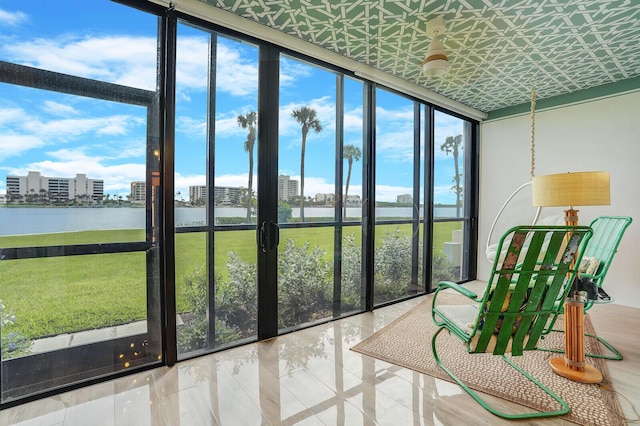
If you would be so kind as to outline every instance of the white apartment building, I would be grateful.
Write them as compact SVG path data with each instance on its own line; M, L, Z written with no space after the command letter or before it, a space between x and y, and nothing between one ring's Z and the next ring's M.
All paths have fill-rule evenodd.
M195 185L193 186L189 186L189 202L192 204L196 204L197 201L201 199L206 201L207 197L207 185Z
M290 179L290 176L286 175L278 175L278 200L287 201L294 197L298 196L298 189L299 181Z
M6 176L6 195L25 197L31 195L36 195L46 192L49 199L68 200L80 199L84 197L87 201L91 200L96 201L102 200L104 193L104 180L92 179L87 178L85 174L76 174L76 178L44 177L41 173L36 171L29 171L27 176Z
M142 181L135 181L131 183L131 189L130 202L136 204L144 204L146 200L146 182Z
M332 204L335 200L335 195L331 193L325 193L327 194L321 193L317 193L315 196L315 201L318 203Z
M214 200L217 205L229 205L241 202L241 195L240 188L236 187L231 187L215 186L214 189ZM206 198L206 192L204 192L202 197Z
M397 203L402 204L412 204L413 201L412 196L411 194L401 194L397 196Z
M362 205L362 203L360 195L348 195L346 198L345 202L346 206L351 207L358 207Z

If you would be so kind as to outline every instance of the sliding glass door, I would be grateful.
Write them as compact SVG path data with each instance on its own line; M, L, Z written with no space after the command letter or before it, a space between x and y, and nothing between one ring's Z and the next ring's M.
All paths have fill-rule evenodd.
M336 73L285 55L270 47L254 45L227 37L205 28L179 21L176 40L175 163L174 167L175 267L178 357L182 358L251 340L272 337L282 332L363 308L361 221L362 167L357 164L361 161L363 84ZM342 204L341 192L349 202ZM280 82L275 91L273 81Z

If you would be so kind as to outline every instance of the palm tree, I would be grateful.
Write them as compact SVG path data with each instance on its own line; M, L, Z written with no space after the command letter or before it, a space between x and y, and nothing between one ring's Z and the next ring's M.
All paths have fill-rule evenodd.
M318 134L322 129L322 125L317 117L317 113L315 109L303 105L299 110L294 109L291 114L301 126L302 137L300 177L300 222L304 222L304 168L306 144L307 135L310 129L313 129Z
M463 189L461 185L461 178L462 176L459 172L458 158L459 150L463 148L461 147L462 141L462 136L461 134L454 137L450 136L446 138L445 142L441 146L441 150L446 152L446 154L452 153L454 162L455 172L453 179L454 184L451 188L456 195L456 217L460 217L461 198Z
M245 151L249 154L249 167L247 211L247 223L249 223L251 218L252 194L253 173L254 165L254 147L256 136L256 130L257 116L255 111L252 111L245 114L241 114L237 118L238 125L244 129L248 129L249 132L243 146Z
M346 182L345 193L343 202L344 208L343 218L346 219L347 213L347 199L352 168L353 162L355 161L359 161L361 157L361 150L357 147L352 144L349 144L343 147L343 158L348 161L348 170Z

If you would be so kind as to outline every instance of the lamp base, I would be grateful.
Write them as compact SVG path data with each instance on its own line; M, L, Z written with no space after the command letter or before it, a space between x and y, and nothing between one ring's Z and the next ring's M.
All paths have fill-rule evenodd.
M584 303L579 295L572 299L567 299L565 303L564 310L565 342L565 356L550 359L549 363L552 370L557 374L568 379L585 383L600 383L603 379L602 373L596 368L590 365L585 362L584 334Z
M588 364L583 367L585 371L574 370L567 365L565 359L560 357L550 359L549 361L551 368L556 374L574 381L593 384L600 383L603 379L602 373L596 368Z

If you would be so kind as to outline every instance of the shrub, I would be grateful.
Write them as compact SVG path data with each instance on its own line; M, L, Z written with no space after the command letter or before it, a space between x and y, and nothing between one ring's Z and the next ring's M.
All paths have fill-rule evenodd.
M443 252L439 251L433 253L432 262L432 283L435 284L440 281L447 280L457 281L459 269L455 266L449 262L446 256Z
M22 334L15 332L5 332L5 329L11 326L16 320L15 315L6 312L2 300L0 300L0 317L1 337L0 341L1 349L1 359L7 359L12 358L27 354L29 353L32 345L32 341Z
M308 241L301 247L296 247L293 239L288 239L279 255L278 268L279 314L279 322L281 327L296 325L305 322L330 314L332 296L332 264L323 259L325 251L317 247L310 251ZM327 297L329 293L331 297Z
M241 260L235 252L228 252L227 266L229 279L226 282L217 277L216 286L216 316L221 319L237 328L243 338L256 334L257 318L257 287L256 266Z
M289 239L281 247L278 259L278 292L279 328L288 327L330 316L333 298L333 264L325 259L325 251L317 247L310 249L310 242L297 247L293 239ZM215 282L216 346L256 334L257 318L257 287L256 264L244 262L235 252L229 252L227 261L228 279L224 280L216 273ZM411 282L412 240L408 235L398 229L386 234L381 246L375 251L375 294L376 302L391 300L407 294ZM178 339L181 351L190 351L207 347L207 312L208 294L206 269L201 266L185 277L185 299L190 308L188 320L178 331ZM344 236L342 256L342 311L360 309L362 288L361 267L361 249L352 233ZM443 252L435 252L432 261L432 281L455 279L457 269L450 264ZM420 255L419 273L422 269L422 259ZM419 248L422 253L422 243Z
M389 300L397 298L407 293L408 286L411 282L411 270L412 242L410 237L396 228L392 233L387 232L382 244L375 252L375 298L377 302Z
M180 353L185 353L197 350L208 348L208 320L206 316L194 317L178 329L178 349ZM234 327L230 327L216 317L215 322L215 335L216 345L220 345L237 340L241 337Z
M291 206L287 203L283 201L279 201L278 204L278 223L285 223L290 221L292 217L292 210Z
M178 346L179 352L183 353L206 348L214 345L208 343L208 336L209 322L207 313L208 297L208 282L206 268L200 267L184 278L185 287L184 294L185 299L190 309L188 315L184 315L185 321L183 325L178 327L177 334ZM230 326L223 320L216 316L215 323L215 341L216 345L227 343L239 339L240 335L236 327ZM215 281L220 283L221 279L216 274Z
M361 305L362 281L362 252L360 246L356 243L354 234L346 234L343 240L342 255L342 275L341 279L342 287L342 311L360 309Z

